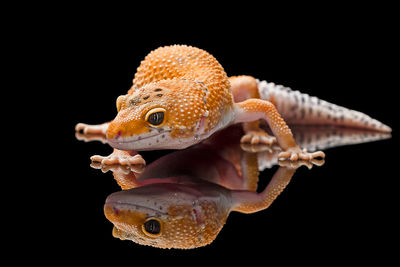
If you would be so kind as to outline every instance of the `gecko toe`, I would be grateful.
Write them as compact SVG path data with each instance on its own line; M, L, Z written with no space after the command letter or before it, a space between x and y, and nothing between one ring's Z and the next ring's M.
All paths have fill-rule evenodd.
M265 131L261 130L256 130L254 131L250 131L245 134L241 139L241 143L249 143L253 145L260 144L271 145L276 142L276 138L273 136L269 136Z

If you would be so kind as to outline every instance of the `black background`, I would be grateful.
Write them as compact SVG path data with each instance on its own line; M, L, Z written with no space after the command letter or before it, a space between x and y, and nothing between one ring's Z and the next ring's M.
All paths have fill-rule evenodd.
M235 6L231 11L208 7L193 14L192 8L157 14L138 8L125 10L124 14L116 14L104 7L101 12L93 7L72 9L65 13L57 12L43 18L37 26L27 26L32 38L36 30L41 32L37 48L27 51L47 66L38 78L49 87L50 101L39 107L51 138L39 143L51 167L40 170L47 205L51 206L39 220L40 225L34 230L43 238L58 258L67 261L111 261L118 265L124 261L137 266L139 260L177 263L183 259L188 265L200 262L211 264L217 259L223 261L235 259L258 260L268 265L271 261L314 263L368 262L386 260L394 256L398 234L395 216L398 212L395 182L398 177L396 165L398 145L396 141L397 119L398 56L394 16L389 8L370 6L310 9L305 13L295 10L291 13L265 8ZM111 234L112 226L104 217L103 206L106 197L119 189L111 174L90 168L90 156L94 154L108 155L112 148L97 142L86 143L76 140L74 127L77 122L99 123L113 119L116 113L115 99L129 89L136 69L147 53L158 47L171 44L185 44L199 47L213 54L224 67L228 75L248 74L260 79L281 84L339 105L361 111L391 126L394 130L392 139L378 142L330 149L326 151L327 158L324 166L308 170L304 167L298 170L289 186L268 210L249 215L232 213L217 239L209 246L189 251L156 249L113 238ZM142 153L148 163L169 151ZM264 171L261 178L272 176L275 169ZM187 263L188 255L193 260Z

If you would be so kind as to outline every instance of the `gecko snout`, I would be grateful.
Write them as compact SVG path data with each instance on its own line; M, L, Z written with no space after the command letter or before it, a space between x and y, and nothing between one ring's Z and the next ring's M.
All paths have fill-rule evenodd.
M108 128L106 134L107 139L110 140L115 139L119 139L123 134L123 130L114 123L111 123Z
M144 120L130 114L126 111L121 110L118 114L116 118L110 123L106 133L107 143L114 148L124 150L129 150L142 148L138 142L150 133L150 129L149 128Z

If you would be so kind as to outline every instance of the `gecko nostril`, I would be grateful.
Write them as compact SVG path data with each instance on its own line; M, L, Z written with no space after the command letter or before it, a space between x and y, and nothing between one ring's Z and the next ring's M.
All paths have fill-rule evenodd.
M120 209L114 208L113 209L115 215L119 215L120 211L118 210Z

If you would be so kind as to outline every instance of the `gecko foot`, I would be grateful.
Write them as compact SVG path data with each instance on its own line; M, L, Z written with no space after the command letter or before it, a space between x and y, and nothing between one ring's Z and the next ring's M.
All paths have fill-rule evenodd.
M268 135L265 131L261 130L251 130L253 131L248 131L241 139L241 143L249 143L253 145L256 144L260 144L271 145L274 143L276 143L276 138L273 136Z
M306 166L309 170L310 169L315 165L317 166L321 166L325 163L324 159L320 159L302 160L293 161L286 159L282 160L278 160L278 162L279 166L284 167L286 167L292 169L296 169L302 166Z
M118 172L119 173L124 175L128 175L132 172L137 173L141 173L143 172L145 167L143 164L137 165L120 165L116 164L108 165L104 165L98 162L92 162L90 165L92 168L101 170L104 173L110 171L114 173Z
M96 134L96 135L100 134L105 135L108 127L109 123L105 123L97 125L91 125L83 123L78 123L75 127L76 132L81 132L84 134Z
M287 159L293 161L302 160L306 160L310 161L311 160L319 157L323 159L324 157L325 159L325 155L322 151L318 151L311 153L307 152L306 148L302 150L298 147L294 147L296 148L289 148L289 149L278 154L278 159L283 159L281 158Z
M146 164L144 159L143 159L141 155L137 154L134 155L132 152L127 151L117 150L115 149L113 153L108 156L105 156L95 155L90 158L92 162L96 162L101 164L102 165L125 165L129 166L134 165L144 165Z

